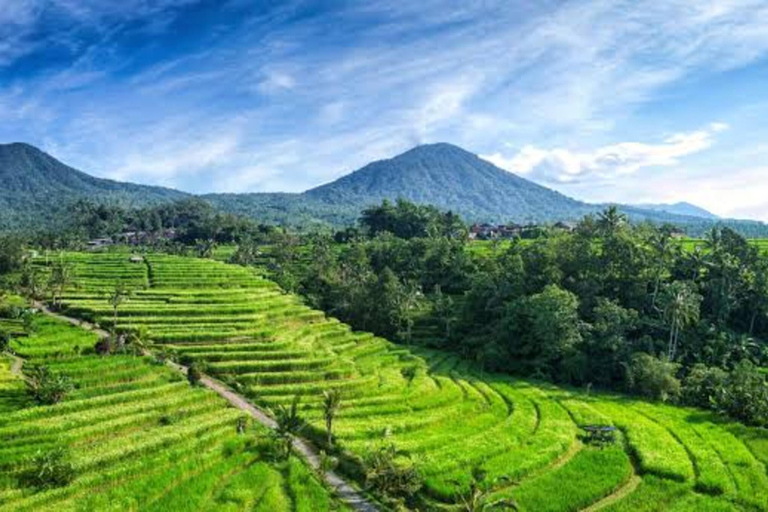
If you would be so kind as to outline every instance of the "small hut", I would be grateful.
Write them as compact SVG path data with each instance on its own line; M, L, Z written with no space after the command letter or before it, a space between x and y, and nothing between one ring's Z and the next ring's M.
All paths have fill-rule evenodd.
M136 255L134 255L130 257L130 262L133 263L142 263L144 262L144 258L142 256Z

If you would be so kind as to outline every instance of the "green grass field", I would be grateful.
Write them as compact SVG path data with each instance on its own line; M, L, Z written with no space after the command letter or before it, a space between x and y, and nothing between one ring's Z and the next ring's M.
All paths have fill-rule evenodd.
M359 460L379 446L390 443L408 453L425 479L421 499L427 509L455 503L459 494L466 492L472 468L480 467L488 473L495 497L513 497L523 510L571 511L594 507L609 510L768 510L768 432L722 421L708 412L641 402L614 395L591 395L500 375L486 375L451 353L400 346L349 327L303 305L298 297L283 293L277 286L248 269L213 261L162 255L147 255L146 264L130 264L126 254L68 254L65 258L76 263L77 285L65 295L68 314L84 317L109 327L112 315L104 296L119 277L135 285L135 293L119 310L119 328L146 329L155 343L185 360L204 363L209 373L225 381L265 408L288 403L298 394L302 396L301 414L312 427L306 434L322 443L324 432L320 403L323 390L340 389L344 402L334 432L347 457L344 469L353 477L359 476ZM614 446L602 449L582 443L580 425L597 423L617 426L620 437Z
M110 510L171 511L188 510L315 510L315 505L331 509L332 498L313 473L295 458L285 463L272 463L264 454L265 429L254 424L243 434L237 434L236 423L242 414L213 392L191 386L176 372L145 357L85 355L97 340L95 334L39 315L32 335L14 339L13 349L25 359L25 365L43 365L72 377L76 387L59 405L41 406L26 398L23 381L10 373L10 358L0 359L0 511L76 510L81 511ZM30 469L31 456L64 447L70 450L76 477L68 486L43 490L21 485L19 477Z

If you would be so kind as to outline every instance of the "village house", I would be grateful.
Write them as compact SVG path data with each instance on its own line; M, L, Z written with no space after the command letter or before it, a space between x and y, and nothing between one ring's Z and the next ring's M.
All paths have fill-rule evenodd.
M112 239L106 237L104 238L98 238L88 241L86 245L88 250L97 250L112 245L113 243Z

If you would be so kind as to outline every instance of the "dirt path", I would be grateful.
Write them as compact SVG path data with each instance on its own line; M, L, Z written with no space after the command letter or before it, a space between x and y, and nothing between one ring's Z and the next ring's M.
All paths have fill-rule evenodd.
M8 353L4 354L11 359L12 363L10 369L11 374L18 377L23 378L22 368L24 361L23 359L15 355Z
M338 496L357 512L374 512L379 509L361 493L334 471L324 471L320 470L321 462L319 453L315 446L303 439L294 436L292 443L294 448L306 461L312 469L320 473L327 485L334 489ZM277 426L275 421L262 410L255 406L242 396L232 391L220 382L208 376L203 376L199 383L220 395L235 407L243 411L263 425L274 430ZM43 304L35 303L36 307L47 315L73 325L93 332L103 338L110 336L107 331L97 328L91 323L66 316L53 311ZM177 371L186 375L187 367L168 361L167 365ZM24 360L20 360L19 371ZM18 363L14 361L14 366Z
M612 493L582 510L582 512L594 512L604 508L620 500L634 491L643 480L637 474L633 474L627 481Z

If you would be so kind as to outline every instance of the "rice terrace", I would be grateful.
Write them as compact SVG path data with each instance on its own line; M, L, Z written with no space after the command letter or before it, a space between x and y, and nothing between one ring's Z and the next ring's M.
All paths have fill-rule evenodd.
M75 386L65 402L36 408L21 396L22 380L11 370L16 360L8 359L3 369L0 465L4 468L0 510L87 509L187 510L198 509L318 510L349 506L335 498L299 457L277 463L266 454L272 448L266 428L251 421L238 433L244 415L208 390L194 387L157 359L171 358L202 369L267 412L289 407L299 397L298 414L307 426L298 434L327 449L322 393L339 392L344 401L334 420L333 435L340 470L351 482L363 482L362 461L369 453L393 447L419 469L425 481L418 493L419 508L442 510L461 509L477 493L478 478L494 483L482 491L485 503L509 503L522 510L768 510L768 437L760 430L725 421L706 411L650 403L605 393L587 393L488 373L450 353L395 344L351 328L310 308L252 270L207 259L150 254L133 263L128 252L65 253L55 257L71 265L73 277L60 296L63 314L111 328L117 310L117 329L152 339L151 355L117 355L105 358L92 353L97 334L39 314L30 335L13 338L12 349L28 365L39 365L71 376ZM12 477L29 472L29 455L56 448L67 451L75 477L66 487L32 493ZM616 442L604 445L592 443L584 428L587 424L615 427ZM116 308L105 299L117 279L126 286L125 301ZM52 262L39 257L33 264L48 273Z
M768 0L482 0L365 0L0 0L0 512L768 512L768 62Z

